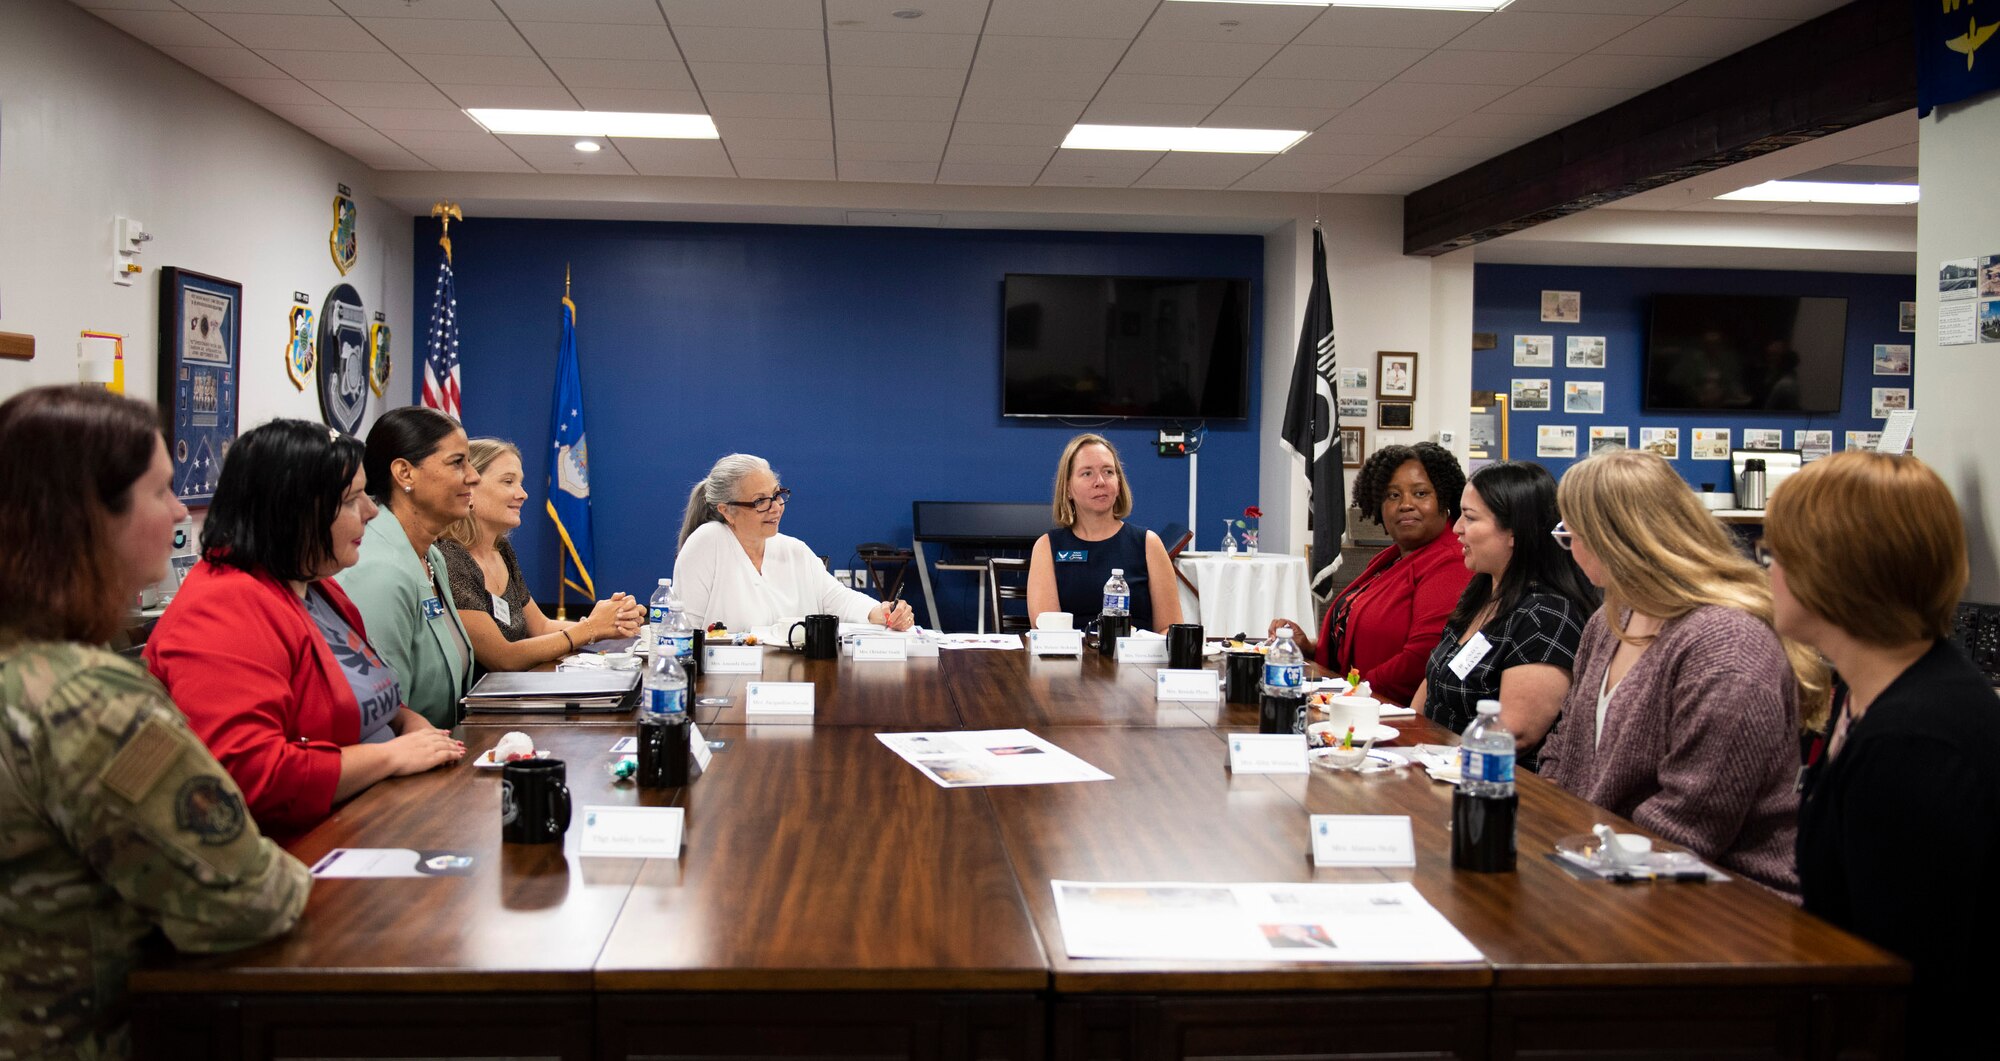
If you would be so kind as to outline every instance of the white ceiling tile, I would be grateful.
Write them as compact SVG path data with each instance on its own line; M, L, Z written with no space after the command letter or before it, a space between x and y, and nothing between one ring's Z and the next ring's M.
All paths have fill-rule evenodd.
M1461 171L1465 167L1453 160L1397 155L1378 162L1362 171L1362 175L1383 176L1400 176L1420 178L1428 184Z
M494 55L427 54L398 48L403 59L425 77L435 83L537 87L557 86L559 82L542 59L524 51L523 55Z
M614 25L581 23L519 22L514 24L538 53L546 58L574 58L678 62L681 58L670 32L665 25Z
M964 86L964 94L970 97L1024 101L1062 101L1087 100L1101 92L1104 81L1094 70L1065 75L1025 70L1004 70L989 68L983 71L976 67Z
M910 143L941 149L950 136L951 122L907 122L872 120L849 120L837 117L834 124L836 138L844 146L849 140Z
M1405 195L1432 182L1415 177L1376 175L1358 175L1346 178L1330 186L1327 191L1348 194L1382 194Z
M1241 79L1230 77L1211 77L1115 74L1106 80L1097 101L1118 101L1165 104L1195 104L1218 105L1230 96L1242 83Z
M1022 37L989 33L981 38L974 67L975 72L1017 70L1051 74L1086 73L1102 76L1110 73L1126 49L1126 42L1091 38Z
M757 0L753 3L742 0L661 0L659 5L673 26L693 25L739 27L792 28L823 28L821 0Z
M1507 10L1530 12L1581 13L1587 14L1600 13L1649 16L1662 14L1676 5L1681 0L1514 0Z
M792 119L745 117L716 117L715 122L724 141L737 137L768 139L831 140L833 136L831 119Z
M1916 167L1919 163L1918 145L1911 144L1906 146L1858 157L1850 161L1854 164L1863 165L1902 167Z
M559 22L634 25L660 25L662 21L660 10L654 0L495 0L509 17L518 22Z
M220 77L215 80L249 99L260 104L321 105L329 102L306 85L288 77L272 78L242 78Z
M1356 81L1385 81L1394 77L1429 54L1429 49L1376 47L1312 46L1294 44L1283 49L1259 72L1263 77Z
M842 138L836 142L837 157L840 162L859 161L918 162L934 164L941 160L943 153L943 144L936 145L900 142L853 141Z
M1216 108L1209 104L1174 104L1100 98L1086 109L1080 122L1092 124L1187 127L1199 124Z
M675 61L647 61L577 58L555 58L547 60L549 66L564 84L575 87L693 90L694 83L685 64Z
M825 65L793 64L700 62L687 65L696 83L704 94L715 92L812 94L826 92L828 87L828 73Z
M266 109L298 127L308 129L356 129L365 128L369 125L343 108L322 103L313 105L264 104Z
M1161 4L1154 0L991 0L985 27L987 34L1058 37L1088 36L1127 40L1136 36Z
M1457 119L1437 132L1445 136L1490 137L1520 137L1527 139L1539 137L1571 123L1571 119L1560 116L1530 115L1515 115L1480 112Z
M934 179L938 166L932 162L864 160L840 161L837 166L838 179L845 180L880 182L931 183Z
M187 66L210 77L285 78L287 73L246 48L236 47L200 47L194 48L164 47L161 51Z
M1288 153L1267 159L1259 168L1258 172L1311 174L1323 185L1362 171L1381 160L1382 156L1372 154L1354 155L1300 155Z
M1290 42L1321 13L1317 9L1300 6L1257 5L1222 6L1214 4L1162 3L1136 39L1141 43L1152 41L1182 41L1282 45Z
M306 84L335 104L345 107L388 107L457 110L453 102L428 84L403 82L331 81L311 80Z
M977 96L968 91L958 108L957 120L962 123L1036 124L1073 123L1079 118L1086 104L1085 100L1072 100L1000 98Z
M100 19L157 48L171 47L227 47L235 45L235 41L199 18L184 11L165 11L99 10L94 12Z
M734 165L737 173L741 178L754 179L835 180L837 175L835 162L830 158L823 159L734 158Z
M550 109L575 109L580 101L585 108L608 109L627 109L594 105L585 97L559 86L539 87L478 85L459 85L442 83L435 86L461 108ZM586 92L607 90L581 90Z
M564 136L505 135L496 138L542 172L631 173L630 167L616 150L607 149L592 153L575 151L573 144L577 138Z
M1390 113L1427 113L1460 115L1476 110L1508 94L1509 86L1490 84L1433 84L1390 82L1348 108L1342 116Z
M1065 122L1058 124L978 123L961 120L954 125L952 143L1037 146L1053 150L1064 140L1073 123Z
M908 95L959 96L966 83L965 71L958 69L834 66L831 71L833 92L842 95Z
M568 91L585 109L603 111L685 114L708 114L701 94L691 90L618 89L606 88L576 88Z
M1643 15L1559 13L1518 11L1511 8L1483 18L1480 22L1449 42L1448 47L1454 49L1583 53L1647 22Z
M964 71L971 63L980 38L972 34L913 34L847 30L833 30L827 34L827 47L832 63L839 66L943 68Z
M722 141L730 156L740 162L745 159L814 159L831 161L834 157L832 140L775 140L731 137Z
M1230 186L1230 190L1241 191L1291 192L1314 192L1323 190L1330 182L1304 172L1273 172L1260 170L1247 175Z
M1034 166L1037 170L1055 154L1055 148L1050 146L976 144L965 143L954 140L947 148L944 156L946 163L992 164L1018 166Z
M179 6L193 12L197 12L339 16L345 13L329 0L185 0ZM136 4L121 4L118 6L140 6Z
M338 148L351 153L367 152L392 155L405 150L380 131L367 128L325 128L311 130L314 135Z
M534 168L503 147L490 151L460 151L434 149L416 152L423 161L443 172L483 172L534 173Z
M1039 186L1064 187L1096 187L1119 188L1131 186L1143 173L1143 169L1088 169L1072 167L1054 167L1045 167L1035 183Z
M369 18L360 21L367 31L396 52L467 56L532 56L533 52L512 24L505 22L395 18Z
M1149 41L1143 39L1133 44L1116 66L1117 72L1133 74L1190 74L1246 78L1259 71L1281 48L1279 44L1163 40Z
M907 0L825 0L825 13L828 29L863 28L879 31L919 33L979 33L985 20L987 4L978 0L952 0L942 3L913 4ZM919 19L904 19L893 17L892 13L904 10L919 10L924 13Z
M432 150L513 154L496 137L481 130L466 131L405 129L387 129L382 131L408 150L423 155Z
M78 7L95 12L99 10L144 10L178 12L184 9L172 0L72 0Z
M1740 18L1750 16L1804 20L1811 19L1843 6L1849 0L1762 0L1754 5L1746 5L1736 0L1683 0L1665 13L1677 16Z
M278 68L302 80L343 81L373 83L396 82L422 82L426 80L400 58L387 52L351 53L320 51L266 50L260 55Z
M1227 103L1232 106L1342 108L1360 100L1383 83L1379 81L1353 81L1315 80L1258 76L1243 83L1228 99Z
M1242 154L1171 152L1136 182L1136 186L1225 187L1258 168L1267 160L1267 156Z
M1435 132L1454 121L1458 116L1451 113L1381 109L1365 111L1351 108L1320 126L1313 139L1328 141L1353 135L1405 137L1410 140Z
M1650 89L1704 66L1708 61L1699 57L1614 55L1597 53L1579 56L1537 80L1536 84L1612 88Z
M1290 149L1284 157L1334 156L1341 155L1382 157L1398 151L1420 139L1420 134L1400 133L1368 133L1331 131L1315 133Z
M639 174L652 176L734 177L736 173L722 144L716 141L616 138L614 142L618 150Z
M1402 149L1401 154L1416 157L1432 157L1457 160L1466 164L1496 157L1526 141L1514 138L1430 136Z
M788 29L685 26L675 28L673 35L685 59L690 62L735 62L751 60L764 63L818 65L826 64L828 47L825 35L817 29Z
M299 15L214 13L202 15L203 19L238 43L253 49L312 49L330 52L377 52L385 50L383 45L353 20L343 15L331 17Z
M837 120L851 119L900 122L951 122L958 111L958 101L949 97L915 96L858 96L836 95L833 99L833 111Z
M1435 53L1406 70L1398 77L1399 81L1446 84L1524 85L1555 70L1574 57L1568 53L1560 53L1459 50L1444 50Z
M404 18L446 20L473 20L496 21L505 17L492 0L422 0L418 4L407 0L332 0L343 12L357 18ZM191 9L197 5L213 2L213 0L186 0Z
M1224 128L1278 129L1312 131L1335 115L1331 109L1304 107L1262 107L1244 106L1228 103L1214 109L1199 125Z
M1429 49L1440 47L1478 22L1484 16L1476 13L1431 11L1397 11L1377 9L1329 8L1300 33L1295 43L1306 45Z
M742 93L710 91L704 94L709 114L719 117L787 118L798 119L825 119L831 116L828 96L822 91L815 93Z
M461 110L389 107L352 107L353 115L372 127L392 134L401 131L449 131L475 134L487 137L492 136Z
M1733 54L1797 25L1793 20L1733 18L1684 18L1667 16L1653 19L1638 30L1621 35L1596 49L1605 54L1628 55L1660 55L1717 58Z
M1039 164L1014 164L959 162L945 162L939 169L937 184L966 184L996 186L1031 186L1044 168Z
M1481 109L1493 113L1560 115L1578 118L1596 114L1633 95L1635 90L1592 88L1567 86L1531 85L1516 89Z

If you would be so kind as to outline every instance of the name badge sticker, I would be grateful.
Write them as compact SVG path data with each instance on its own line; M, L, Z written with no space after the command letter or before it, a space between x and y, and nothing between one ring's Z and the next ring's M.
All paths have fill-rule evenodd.
M1088 563L1089 550L1083 550L1055 550L1055 560L1059 563Z
M1411 819L1407 816L1313 814L1310 823L1313 858L1317 867L1412 867L1416 865Z
M511 623L511 608L503 597L496 595L491 595L492 613L496 622L503 625Z
M444 616L444 607L440 597L432 596L425 599L422 603L422 613L425 620L429 621L439 619Z
M1482 633L1475 632L1470 640L1465 643L1449 662L1448 667L1459 679L1464 680L1467 676L1491 651L1492 646Z

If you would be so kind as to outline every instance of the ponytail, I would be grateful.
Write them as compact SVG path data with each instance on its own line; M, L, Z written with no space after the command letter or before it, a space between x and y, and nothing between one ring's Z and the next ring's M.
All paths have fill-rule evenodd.
M694 485L690 492L677 549L704 523L723 521L717 506L732 500L738 483L751 472L770 472L770 464L761 457L738 453L725 456L716 462L706 477Z

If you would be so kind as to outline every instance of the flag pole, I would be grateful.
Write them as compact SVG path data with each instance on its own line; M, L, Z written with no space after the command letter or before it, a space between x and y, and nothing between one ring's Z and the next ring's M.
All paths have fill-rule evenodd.
M566 575L567 557L566 546L559 532L554 542L558 551L558 598L556 610L557 619L566 621L566 596L567 580ZM569 303L571 295L571 265L565 262L565 286L564 301Z

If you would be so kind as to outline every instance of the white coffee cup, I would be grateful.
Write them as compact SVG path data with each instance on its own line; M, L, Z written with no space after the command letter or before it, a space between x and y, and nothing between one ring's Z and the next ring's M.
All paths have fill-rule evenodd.
M1652 842L1650 838L1636 834L1616 833L1614 837L1614 844L1609 847L1609 855L1615 863L1625 866L1634 866L1645 862L1652 852Z
M1326 706L1327 720L1338 734L1344 734L1348 726L1354 727L1357 741L1364 740L1374 733L1379 721L1380 701L1368 697L1348 696L1338 696L1330 699Z
M1041 613L1035 617L1035 625L1038 630L1051 631L1066 631L1074 628L1074 618L1072 613L1055 611Z

